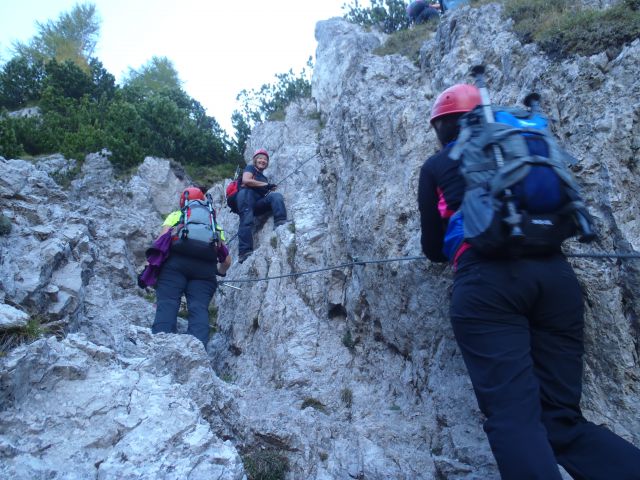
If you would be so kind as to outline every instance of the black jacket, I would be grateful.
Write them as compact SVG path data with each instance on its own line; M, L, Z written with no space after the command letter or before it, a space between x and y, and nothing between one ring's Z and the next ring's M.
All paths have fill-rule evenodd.
M465 182L459 170L459 162L455 162L449 158L448 154L452 145L449 145L425 161L420 171L418 190L418 202L421 219L421 244L423 252L433 262L445 262L449 260L443 252L443 241L449 219L460 207L465 192Z

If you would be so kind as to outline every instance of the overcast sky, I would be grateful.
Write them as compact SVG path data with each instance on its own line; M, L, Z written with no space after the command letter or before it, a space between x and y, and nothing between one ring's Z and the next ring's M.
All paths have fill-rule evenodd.
M310 55L315 58L316 42L314 36L315 22L343 14L342 4L353 4L350 0L97 0L90 2L71 0L0 0L0 50L3 63L10 58L10 47L14 41L26 42L36 34L36 21L44 22L57 19L60 13L70 11L76 3L95 3L101 23L100 34L95 55L102 61L106 69L120 80L130 67L139 68L154 56L166 56L173 62L188 94L200 102L232 136L230 117L233 110L239 108L234 98L243 89L253 89L275 81L274 74L285 72L292 68L297 75Z

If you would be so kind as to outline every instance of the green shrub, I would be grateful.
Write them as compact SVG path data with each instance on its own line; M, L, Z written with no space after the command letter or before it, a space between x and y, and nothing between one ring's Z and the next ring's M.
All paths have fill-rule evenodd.
M287 256L287 260L290 266L293 268L294 266L295 257L297 252L297 246L295 242L293 242L288 245L286 250Z
M151 289L145 289L143 293L142 294L143 298L152 304L156 302L156 299L155 290Z
M430 21L423 24L417 25L413 28L406 30L401 30L389 36L384 44L374 50L373 53L381 56L393 54L399 54L404 56L415 63L419 61L419 53L420 49L430 34L436 30L438 24L437 21Z
M42 316L36 315L28 320L26 326L13 330L0 332L0 357L5 356L9 351L18 346L25 343L33 342L47 333L49 333L49 329L45 326L43 324L45 320Z
M406 12L407 4L401 0L370 0L371 7L367 8L361 7L358 0L354 0L353 4L349 5L343 5L343 10L348 10L343 17L348 21L366 27L375 27L386 33L391 33L409 28L410 22Z
M282 451L273 449L261 449L256 451L244 454L242 457L248 480L284 480L289 468L289 461Z
M341 392L340 397L346 408L351 408L353 401L353 394L352 390L348 388L344 388Z
M123 87L115 85L115 77L106 70L98 59L90 56L98 39L99 23L95 6L88 4L75 6L70 12L61 14L58 20L38 23L38 33L30 42L14 44L16 55L0 67L0 108L16 109L30 104L40 107L41 115L36 118L0 119L0 155L11 157L25 153L31 156L61 152L67 157L82 159L88 154L106 148L112 152L110 159L119 175L140 164L146 155L171 158L182 164L206 167L230 163L235 165L242 156L215 119L207 115L204 107L183 90L176 70L167 58L156 57L138 70L132 69ZM285 73L283 90L276 89L273 106L278 107L280 98L291 94L290 88L300 89L296 79L289 79Z
M224 179L233 177L235 169L237 164L227 162L227 163L208 165L196 165L188 163L184 166L187 173L192 180L199 185L209 186Z
M25 57L19 55L11 59L5 64L0 72L0 105L9 108L20 108L25 106L29 103L39 99L41 93L44 75L44 64L32 61Z
M585 10L562 16L547 29L538 33L536 39L542 48L550 55L564 57L570 54L591 55L604 51L610 48L617 48L640 37L640 12L631 10L623 5L618 5L602 11Z
M613 47L617 48L640 37L640 12L638 8L639 0L628 0L604 10L580 9L572 2L565 0L504 0L504 15L514 20L514 29L524 43L537 42L546 53L554 57L565 57L572 54L591 55L601 52Z
M243 90L237 95L236 99L242 105L241 110L233 111L232 122L236 135L235 147L239 153L243 153L250 133L251 127L257 123L269 120L276 121L284 120L286 107L297 99L310 97L311 93L310 75L304 67L299 74L295 75L291 69L287 73L275 74L276 82L269 84L263 84L259 89ZM310 70L314 67L310 56L306 66Z
M0 155L8 159L19 157L25 151L19 142L14 127L14 122L9 118L0 117Z
M346 329L343 335L342 340L343 345L352 351L355 347L355 342L349 329Z
M640 0L624 0L624 5L628 7L631 10L636 11L640 10Z
M326 414L327 413L327 409L325 405L320 401L312 397L308 397L304 399L300 409L303 410L307 408L313 408Z
M527 43L533 42L538 31L546 29L548 24L558 17L560 14L564 13L569 4L568 0L504 0L504 16L511 18L514 22L514 30L520 36L521 40Z
M54 172L51 176L54 181L63 188L67 189L70 187L71 183L79 174L81 170L81 165L77 162L76 166L65 171L61 172Z
M214 118L207 116L203 107L179 88L166 88L155 91L143 91L140 85L116 87L112 76L104 69L99 61L92 59L86 72L71 61L59 63L54 60L47 62L37 100L42 115L26 118L1 118L0 123L0 154L10 157L25 153L32 156L59 152L70 158L83 159L87 154L106 148L112 152L110 159L118 173L128 170L142 162L145 156L172 158L184 165L207 166L236 162L240 156L233 149L232 143ZM6 77L8 72L3 70L0 75ZM224 172L219 178L226 177Z
M4 215L0 213L0 236L4 235L8 235L11 232L12 228L12 224L10 219Z
M217 321L218 317L218 309L215 303L211 302L208 308L209 327L209 331L210 335L216 333L218 329Z

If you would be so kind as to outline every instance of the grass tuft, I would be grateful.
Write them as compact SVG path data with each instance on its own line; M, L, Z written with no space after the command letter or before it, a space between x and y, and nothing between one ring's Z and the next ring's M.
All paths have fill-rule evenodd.
M513 19L515 31L524 43L537 42L544 51L553 58L564 58L574 54L589 56L614 48L618 48L640 37L640 10L638 6L640 0L627 0L604 10L581 8L568 0L503 0L505 16Z
M7 235L11 232L12 228L12 224L11 219L0 213L0 235Z
M372 53L382 56L394 54L399 54L407 58L417 64L419 60L419 53L421 48L424 43L437 28L438 24L438 20L433 20L423 24L417 25L412 28L395 32L388 37L384 44L376 48Z
M340 397L346 408L351 408L353 401L353 394L352 390L348 388L344 388L341 392Z
M307 408L313 408L326 414L327 413L327 409L325 405L320 401L319 400L312 397L308 397L304 399L300 409L303 410Z
M273 449L263 449L247 453L242 456L243 461L248 480L284 480L289 468L289 461L282 451Z

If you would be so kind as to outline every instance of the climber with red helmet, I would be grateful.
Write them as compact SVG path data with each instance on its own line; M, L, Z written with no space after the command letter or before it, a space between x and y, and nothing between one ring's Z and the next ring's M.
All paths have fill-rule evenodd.
M269 164L269 153L264 149L258 149L253 153L252 164L246 166L243 172L237 201L240 219L238 232L239 246L239 263L243 263L253 252L253 231L255 215L271 212L273 213L274 229L287 222L287 214L282 194L275 191L277 186L271 183L263 173Z
M181 191L179 198L180 210L176 210L167 216L163 224L161 235L171 235L169 254L161 265L156 284L156 313L152 328L152 333L176 333L177 317L180 307L182 296L186 297L188 316L188 324L187 333L197 337L206 347L209 336L209 305L217 287L216 275L224 276L231 265L231 257L225 244L224 232L216 222L213 208L201 187L191 186Z
M421 245L426 256L433 262L450 262L455 270L450 305L450 320L480 408L486 418L484 428L503 480L536 479L562 480L557 464L562 465L573 478L633 480L640 478L640 450L607 429L585 420L580 410L583 344L583 300L580 286L570 265L560 251L535 255L487 257L465 241L463 219L460 210L466 188L459 161L454 161L449 155L460 134L459 118L482 103L480 91L473 85L459 84L442 91L432 106L430 122L442 148L424 162L419 173L418 204L421 222Z

